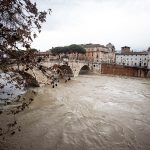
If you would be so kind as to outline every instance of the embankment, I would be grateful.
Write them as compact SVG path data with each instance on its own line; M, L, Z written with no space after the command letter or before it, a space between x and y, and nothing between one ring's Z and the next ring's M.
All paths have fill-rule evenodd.
M139 77L150 78L150 70L146 69L148 68L143 68L133 67L125 66L114 64L102 64L101 69L101 74L108 74L115 75L126 76Z

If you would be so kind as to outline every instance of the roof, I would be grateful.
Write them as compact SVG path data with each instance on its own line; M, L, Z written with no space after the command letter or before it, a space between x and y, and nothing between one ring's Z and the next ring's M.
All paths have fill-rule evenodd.
M99 44L94 44L90 43L88 44L81 44L82 47L87 48L93 48L97 47L108 48L103 45Z
M120 47L123 48L131 48L128 46L122 46L124 47Z
M148 55L148 52L146 51L142 51L144 52L133 52L121 53L116 53L116 55Z

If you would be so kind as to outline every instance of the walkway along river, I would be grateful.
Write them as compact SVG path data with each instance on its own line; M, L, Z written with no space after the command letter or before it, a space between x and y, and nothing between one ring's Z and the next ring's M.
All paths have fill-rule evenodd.
M17 119L22 128L22 131L9 138L3 149L16 150L149 150L150 148L150 80L146 79L105 76L93 76L85 75L75 78L67 84L63 83L59 84L57 88L52 88L49 86L41 87L34 90L38 93L34 101L27 110L18 114Z

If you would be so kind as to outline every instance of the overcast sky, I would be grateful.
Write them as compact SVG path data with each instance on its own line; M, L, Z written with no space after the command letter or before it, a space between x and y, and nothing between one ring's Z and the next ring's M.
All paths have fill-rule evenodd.
M63 46L73 44L81 44L92 43L105 45L110 42L115 45L115 46L118 51L121 47L126 45L131 47L134 50L147 50L148 47L150 47L150 0L35 0L39 9L44 10L42 9L52 8L52 15L48 16L47 21L43 26L43 31L37 36L39 37L33 41L32 47L39 49L43 51L47 50L53 47L59 46Z

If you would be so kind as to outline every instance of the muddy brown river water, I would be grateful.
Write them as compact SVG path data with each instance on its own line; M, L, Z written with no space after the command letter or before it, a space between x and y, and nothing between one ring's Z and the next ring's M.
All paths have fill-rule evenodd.
M146 79L105 76L85 75L73 79L67 84L63 83L59 84L58 87L53 89L49 86L47 86L35 89L38 93L34 101L28 109L18 115L17 119L22 128L22 131L9 138L6 145L8 145L3 149L16 150L150 150L150 80Z

